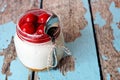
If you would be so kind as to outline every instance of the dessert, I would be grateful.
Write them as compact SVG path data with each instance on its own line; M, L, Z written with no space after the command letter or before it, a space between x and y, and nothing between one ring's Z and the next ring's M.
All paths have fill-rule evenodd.
M54 29L57 30L54 34L55 38L55 44L53 44L51 36L45 32L47 22L53 15L53 13L47 11L42 9L36 9L34 10L30 10L23 14L20 18L17 23L16 32L14 39L16 49L18 58L19 58L22 63L27 67L33 70L42 70L47 68L50 67L54 66L55 60L58 62L63 56L63 51L64 51L62 47L60 46L64 46L64 41L61 30L58 24L57 25L53 23L54 27L59 27L59 29ZM55 47L56 49L56 55L53 54L53 51ZM54 30L51 30L52 31L51 33L53 33ZM56 59L53 58L57 57L56 58ZM50 31L48 32L50 33Z

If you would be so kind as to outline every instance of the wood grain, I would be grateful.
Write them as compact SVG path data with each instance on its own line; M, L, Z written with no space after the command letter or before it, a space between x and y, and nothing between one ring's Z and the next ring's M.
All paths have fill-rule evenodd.
M98 0L94 1L90 4L92 4L92 9L95 22L97 18L98 21L97 17L99 17L95 15L98 13L100 13L101 18L105 20L106 23L102 26L99 25L103 23L99 22L102 20L100 19L98 24L95 24L96 33L97 37L97 41L98 43L99 49L101 60L102 67L104 79L107 80L107 73L111 74L110 75L110 80L120 80L120 75L117 70L117 69L120 65L120 52L115 49L113 42L115 40L115 36L112 34L114 34L114 30L112 29L116 28L111 26L114 22L113 23L114 18L112 12L111 14L110 8L111 4L115 4L116 9L117 8L120 7L120 2L117 0L101 0L97 1ZM109 59L105 60L103 59L102 56L105 56Z
M40 4L36 1L38 0L0 0L0 24L6 23L12 21L14 21L16 23L17 20L20 15L26 11L33 8L38 8L38 4Z
M83 5L82 0L54 0L54 3L53 0L43 0L43 8L48 10L52 11L58 15L60 19L62 28L63 28L64 37L66 42L70 42L75 40L75 39L81 35L80 33L80 29L81 30L87 25L87 21L85 20L84 16L86 12L86 10Z
M65 39L66 42L70 42L75 40L75 39L81 35L80 33L80 29L81 30L87 25L87 21L85 20L84 15L86 13L86 9L84 8L81 0L74 0L76 1L70 0L54 0L54 3L53 0L43 0L43 5L44 9L46 9L52 11L58 15L59 15L61 23L62 23L63 31ZM38 8L39 8L39 4L38 0L24 0L26 1L22 0L1 0L0 3L0 24L1 24L11 21L11 20L15 22L15 24L17 20L20 15L29 9Z
M94 40L93 31L91 23L90 14L88 4L88 0L74 0L76 1L68 0L59 0L61 1L56 0L52 1L54 0L43 0L47 2L45 3L44 1L44 8L52 11L59 15L61 22L62 22L61 25L63 27L63 31L65 39L66 42L70 42L71 43L66 43L66 46L70 49L74 56L76 60L75 61L76 65L75 66L76 68L74 72L70 73L65 76L62 76L59 71L55 70L57 71L51 70L50 72L44 71L46 72L40 72L40 74L39 75L41 80L47 80L52 79L52 75L56 80L100 80L99 69L97 59L95 44ZM3 13L0 13L1 14L3 15L1 19L3 19L0 23L5 23L7 24L1 25L0 26L0 31L2 35L0 36L0 40L2 40L0 47L3 49L5 45L7 47L8 45L6 41L6 39L10 39L14 34L16 25L11 22L7 23L6 22L13 20L16 21L18 16L25 11L30 8L31 8L30 6L28 7L27 3L29 3L29 1L33 1L34 0L28 0L24 1L25 3L24 2L23 4L23 0L20 1L11 0L7 2L7 4L9 4L10 11L8 10L8 6L7 7L4 11ZM19 79L23 80L25 79L27 80L28 71L27 70L20 62L17 57L16 60L12 61L12 63L10 67L11 72L13 73L9 78L9 80ZM0 56L0 70L2 67L4 56ZM5 79L4 74L3 76L0 72L0 79L6 80ZM18 1L18 3L14 3L12 4L16 7L11 7L11 1L13 2L17 2ZM17 7L15 6L19 6L20 9L13 9ZM34 2L32 4L33 8L35 6ZM80 31L82 35L80 37ZM10 28L14 28L15 29L10 29ZM38 6L37 4L36 7ZM16 11L19 10L21 11ZM1 4L1 0L0 2ZM20 6L21 5L23 6ZM23 8L25 9L22 9ZM11 16L8 16L9 15ZM11 18L12 17L14 18ZM8 18L10 19L7 19ZM11 35L8 35L9 34ZM74 42L71 42L72 41Z

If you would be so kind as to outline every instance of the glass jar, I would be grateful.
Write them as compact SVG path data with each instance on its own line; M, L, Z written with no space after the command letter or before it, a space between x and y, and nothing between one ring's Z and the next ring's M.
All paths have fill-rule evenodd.
M34 9L26 12L20 16L19 20L18 20L16 29L16 33L14 37L15 47L16 47L17 55L21 62L28 68L34 71L39 71L44 70L48 68L56 67L57 65L57 64L63 56L64 54L64 49L61 47L64 46L64 40L63 36L59 22L57 15L55 18L55 14L52 13L48 11L41 9ZM43 27L43 33L39 34L36 34L37 28L34 29L36 30L33 34L25 32L25 30L23 29L21 29L21 25L27 24L31 23L29 21L31 20L27 19L26 20L26 15L31 14L31 13L35 15L39 18L39 16L43 14L44 13L49 15L49 16L46 21L46 22L37 24L37 19L35 23L34 21L34 26L43 24L45 26L41 26ZM54 41L55 40L53 43L52 36L54 34L56 34L57 32L57 36L54 37ZM43 19L45 18L44 16ZM29 27L28 30L30 29ZM54 30L52 29L55 28ZM25 18L25 22L24 20Z

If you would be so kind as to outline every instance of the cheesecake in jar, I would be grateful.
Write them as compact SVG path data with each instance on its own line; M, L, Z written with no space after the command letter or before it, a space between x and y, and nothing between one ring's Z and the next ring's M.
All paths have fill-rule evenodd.
M41 9L33 9L35 10L30 10L21 15L17 23L16 29L16 33L14 37L15 46L17 53L17 55L21 62L28 68L32 70L37 71L43 70L51 67L55 67L59 61L63 56L64 50L61 46L64 46L64 41L60 26L59 22L54 18L54 14L48 11ZM58 35L56 36L55 37L55 42L52 41L52 39L51 35L54 34L54 32ZM48 31L49 28L46 26L51 26L57 31L50 30L52 31ZM55 19L52 19L53 18ZM47 30L47 33L46 31ZM55 49L57 50L54 50Z

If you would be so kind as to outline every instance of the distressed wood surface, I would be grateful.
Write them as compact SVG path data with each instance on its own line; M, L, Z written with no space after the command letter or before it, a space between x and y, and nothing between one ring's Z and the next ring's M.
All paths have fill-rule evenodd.
M86 21L84 16L86 12L86 7L85 9L83 2L82 4L82 0L54 0L54 4L52 0L51 1L47 0L43 0L43 8L51 11L57 14L58 15L59 15L60 20L62 24L63 31L66 43L67 42L71 42L75 40L75 39L81 35L80 32L80 30L84 29L87 24L87 21Z
M44 3L44 8L52 11L55 12L59 17L60 18L61 24L63 29L63 33L64 33L65 40L66 42L70 42L65 44L71 51L73 53L73 55L75 57L76 60L75 60L76 65L75 65L75 71L74 72L70 72L66 76L62 76L62 74L58 70L50 70L50 72L47 71L44 71L44 72L39 72L39 75L41 80L100 80L100 74L99 74L99 66L98 66L98 61L97 61L97 53L96 53L95 42L94 43L93 28L92 28L91 19L90 19L91 16L90 16L89 7L88 7L88 0L76 0L76 1L72 1L72 0L54 0L54 4L53 1L51 1L49 0L48 2L47 0L43 0L47 2L43 2ZM0 25L0 43L2 44L0 45L0 51L2 52L2 49L4 49L7 48L9 44L10 44L11 38L15 34L15 27L16 27L16 24L13 23L13 22L8 22L9 23L3 24L3 25ZM16 58L15 60L12 61L10 66L10 70L12 74L11 76L8 77L8 80L27 80L27 77L28 77L28 70L21 64L21 62L18 60L18 58ZM9 17L9 20L6 19L7 18L0 15L0 17L2 17L1 19L2 19L2 22L0 22L0 23L7 22L7 21L11 21L11 20L16 21L16 19L18 16L17 16L19 14L20 15L22 13L22 10L23 10L23 12L28 9L27 4L25 9L21 9L20 5L25 5L25 3L19 2L19 0L18 1L18 2L12 5L19 5L20 8L21 10L20 12L16 11L16 9L14 9L15 7L10 8L10 13L11 13L11 15L15 15L16 18L11 18L11 16L8 16ZM3 61L5 59L5 56L0 56L0 70L1 70L3 64ZM5 80L5 75L2 74L0 71L0 80ZM5 13L3 12L3 13L0 13L5 16L5 15L10 15L9 13L6 13L9 12L9 10L7 8L5 10L8 10L8 11L5 11ZM13 1L14 2L14 0L10 0L10 1L6 2L10 4L11 1ZM22 3L22 4L19 5L19 3ZM31 5L34 7L34 4ZM16 11L15 13L13 13L14 11ZM19 13L17 15L15 13ZM33 0L30 0L30 1L33 1ZM11 9L13 12L11 12ZM31 7L29 7L30 9ZM23 0L20 1L23 1ZM29 2L27 3L28 4ZM80 35L81 34L81 36Z
M0 24L7 23L5 22L10 22L11 20L15 22L15 24L17 20L20 15L24 12L32 8L38 8L39 2L36 0L0 0Z
M119 29L120 23L120 1L118 0L90 0L93 2L91 2L93 14L96 32L98 45L99 47L99 51L101 60L102 68L103 72L104 80L120 80L120 27Z

